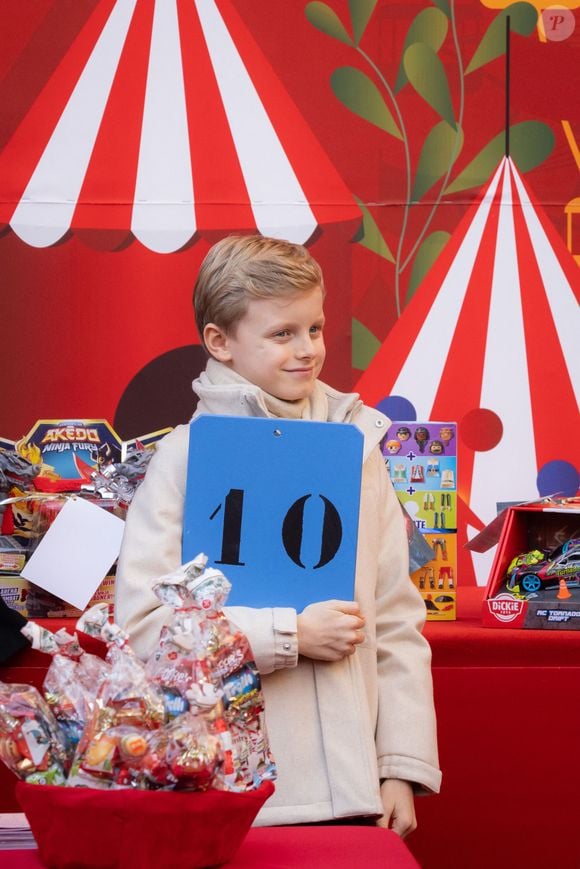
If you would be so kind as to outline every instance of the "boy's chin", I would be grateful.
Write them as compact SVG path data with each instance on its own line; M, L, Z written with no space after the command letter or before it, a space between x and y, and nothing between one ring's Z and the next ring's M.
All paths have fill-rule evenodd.
M305 386L301 388L280 390L278 395L274 396L280 400L291 402L299 402L309 398L313 391L314 387L313 384L307 387Z

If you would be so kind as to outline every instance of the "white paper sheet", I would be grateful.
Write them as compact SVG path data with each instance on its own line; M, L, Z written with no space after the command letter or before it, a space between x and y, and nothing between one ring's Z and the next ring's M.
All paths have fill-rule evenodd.
M98 506L78 497L67 501L44 536L21 573L24 578L80 609L84 609L118 556L124 529L124 521Z

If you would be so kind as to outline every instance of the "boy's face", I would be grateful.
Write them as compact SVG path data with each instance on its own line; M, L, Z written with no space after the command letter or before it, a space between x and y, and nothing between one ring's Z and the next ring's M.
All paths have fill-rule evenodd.
M325 359L323 297L322 289L318 285L310 290L278 299L251 299L247 311L231 333L226 334L212 324L204 330L206 345L214 357L263 390L283 400L293 401L309 397Z

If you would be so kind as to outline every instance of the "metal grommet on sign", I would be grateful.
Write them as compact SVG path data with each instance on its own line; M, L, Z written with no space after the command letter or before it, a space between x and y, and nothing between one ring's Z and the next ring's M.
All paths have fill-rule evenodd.
M275 437L278 437L282 436L282 432L280 429L276 428L277 429L274 429L273 433Z
M384 420L380 419L377 419L375 422L375 426L379 428L380 428L384 427L385 423Z

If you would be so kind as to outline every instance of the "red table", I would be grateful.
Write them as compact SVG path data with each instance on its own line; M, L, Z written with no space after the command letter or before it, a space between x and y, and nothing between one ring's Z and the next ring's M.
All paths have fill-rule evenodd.
M360 866L366 869L419 869L418 865L401 839L391 831L365 827L287 827L251 829L234 859L227 864L228 869L306 869L355 869ZM36 851L0 851L0 864L8 869L42 869L43 865ZM129 869L141 869L136 864Z
M577 772L580 767L580 742L575 736L580 714L580 631L544 631L482 628L480 619L482 588L458 588L458 621L426 624L425 633L433 648L433 669L443 783L441 795L417 800L419 828L407 841L410 849L424 869L477 869L525 867L532 869L577 869L580 865L580 842L577 836ZM42 654L26 650L13 659L9 668L0 669L0 679L41 684L48 661ZM0 764L0 811L19 811L13 797L13 777Z
M483 628L480 619L483 589L459 587L457 623L429 623L424 631L433 649L433 671L443 783L441 795L417 800L418 829L408 840L409 847L424 869L520 869L578 869L580 865L580 840L578 836L578 796L577 777L580 766L580 740L575 737L580 714L580 631L549 631Z

